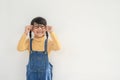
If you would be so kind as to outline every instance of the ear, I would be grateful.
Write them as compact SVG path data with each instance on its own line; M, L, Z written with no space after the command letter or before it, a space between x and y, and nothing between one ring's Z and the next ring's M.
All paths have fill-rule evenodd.
M33 26L32 24L31 31L33 31Z
M33 33L33 28L31 30Z
M45 28L45 31L47 31L47 25Z

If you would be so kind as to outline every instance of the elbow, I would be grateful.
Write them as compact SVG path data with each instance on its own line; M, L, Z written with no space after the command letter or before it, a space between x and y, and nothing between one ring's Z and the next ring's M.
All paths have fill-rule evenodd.
M60 48L59 46L57 50L61 50L61 46Z
M19 47L17 47L17 51L21 52L25 50Z
M56 51L61 50L61 46L59 46L55 49Z

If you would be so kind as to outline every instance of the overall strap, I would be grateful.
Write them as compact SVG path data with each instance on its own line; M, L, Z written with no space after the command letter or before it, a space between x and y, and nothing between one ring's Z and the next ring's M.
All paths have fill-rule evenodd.
M32 51L32 40L34 39L30 39L30 54Z
M47 54L47 49L48 41L48 37L45 41L44 48L45 53Z
M46 38L44 48L45 53L47 54L48 52L47 51L48 39L48 32L46 30Z

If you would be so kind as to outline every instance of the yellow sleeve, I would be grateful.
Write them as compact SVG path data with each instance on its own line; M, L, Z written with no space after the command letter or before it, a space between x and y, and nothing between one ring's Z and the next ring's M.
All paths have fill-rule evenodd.
M27 35L24 33L20 39L18 43L17 50L20 51L24 51L28 49L29 41L30 40L25 38L27 38Z
M61 49L61 46L59 42L57 37L54 32L51 32L50 34L51 40L49 40L48 46L48 50L49 52L53 50L56 50L54 51L59 50Z

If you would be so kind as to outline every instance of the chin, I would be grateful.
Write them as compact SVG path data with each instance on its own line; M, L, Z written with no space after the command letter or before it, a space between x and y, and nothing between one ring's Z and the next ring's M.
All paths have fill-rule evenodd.
M37 37L43 37L45 35L37 35Z

